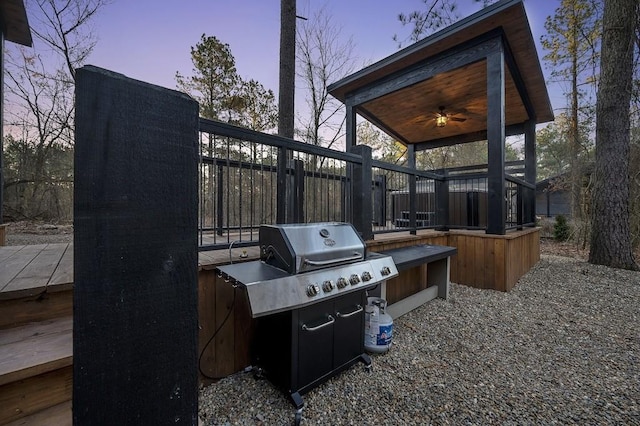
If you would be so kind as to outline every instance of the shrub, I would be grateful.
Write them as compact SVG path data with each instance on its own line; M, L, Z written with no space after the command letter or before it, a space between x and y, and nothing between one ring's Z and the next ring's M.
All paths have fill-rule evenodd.
M571 230L566 218L562 215L558 215L555 219L554 230L553 234L555 239L559 241L566 241L569 239Z

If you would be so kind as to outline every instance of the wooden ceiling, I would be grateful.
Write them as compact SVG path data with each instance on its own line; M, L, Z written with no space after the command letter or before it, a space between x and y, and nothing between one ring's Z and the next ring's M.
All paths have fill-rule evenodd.
M32 46L32 38L23 1L24 0L0 0L0 17L3 21L4 36L6 40L19 44L27 46Z
M361 89L372 87L393 75L419 63L426 63L432 57L492 31L501 30L511 51L536 117L529 116L505 60L505 111L506 125L521 124L531 118L537 123L543 123L554 119L547 91L522 0L503 0L435 34L333 84L329 88L331 95L344 102L349 95ZM355 106L356 111L404 143L417 143L433 141L445 138L485 131L487 127L487 60L480 60L468 65L439 74L418 83ZM435 122L436 114L441 106L454 117L466 120L462 121L449 120L445 127L436 127Z

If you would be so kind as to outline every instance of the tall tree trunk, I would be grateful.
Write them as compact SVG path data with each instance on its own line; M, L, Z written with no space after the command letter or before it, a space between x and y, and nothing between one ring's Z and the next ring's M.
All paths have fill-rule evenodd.
M571 96L570 125L569 134L571 150L571 211L573 219L579 224L582 218L582 199L581 195L582 189L582 174L580 158L580 146L578 120L578 48L578 24L574 4L573 16L572 41L569 48L571 53Z
M593 197L592 222L592 232L589 262L619 268L638 270L638 266L633 259L629 221L629 183L630 119L629 113L632 85L634 28L638 5L636 0L605 0L602 48L600 69L601 73L596 109L596 176Z

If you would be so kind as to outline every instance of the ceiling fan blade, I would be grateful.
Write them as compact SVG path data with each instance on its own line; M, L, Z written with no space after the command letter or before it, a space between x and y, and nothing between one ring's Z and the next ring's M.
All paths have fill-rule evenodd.
M453 117L449 117L447 118L451 121L463 122L467 120L466 118Z

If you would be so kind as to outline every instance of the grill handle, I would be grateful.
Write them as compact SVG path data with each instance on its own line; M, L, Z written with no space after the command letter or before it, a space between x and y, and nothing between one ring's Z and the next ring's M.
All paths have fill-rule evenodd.
M324 261L315 261L307 259L304 260L304 263L313 266L324 266L357 260L363 259L363 255L359 252L355 252L352 256L343 258L326 260Z
M327 316L328 321L324 323L314 327L309 327L305 324L302 325L302 330L308 331L311 332L316 331L332 324L335 322L335 318L334 318L330 315Z
M353 311L346 314L343 314L339 312L336 313L338 317L343 318L347 318L359 313L363 311L363 307L360 305L356 305L356 309Z

